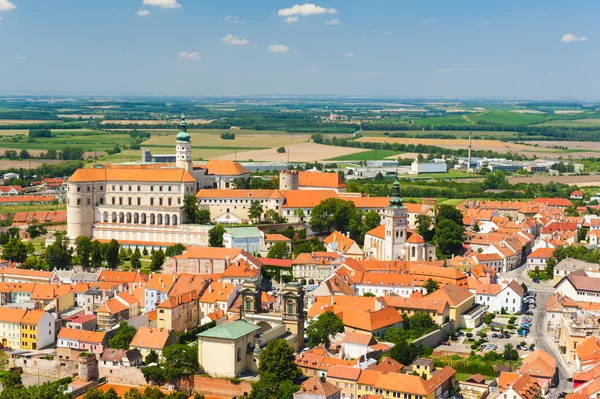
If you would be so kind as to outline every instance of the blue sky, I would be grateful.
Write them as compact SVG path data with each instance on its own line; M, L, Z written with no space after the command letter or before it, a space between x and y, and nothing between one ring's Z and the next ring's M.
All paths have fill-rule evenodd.
M600 6L599 1L448 1L356 0L304 2L269 0L0 0L0 94L104 94L245 95L281 94L300 95L436 96L443 97L479 96L600 98L600 80L596 77L600 66L600 26L597 22Z

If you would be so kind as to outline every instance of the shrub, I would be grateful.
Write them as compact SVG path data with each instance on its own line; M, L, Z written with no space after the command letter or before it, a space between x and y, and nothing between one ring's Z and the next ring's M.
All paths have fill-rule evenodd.
M285 153L286 151L285 147L278 147L277 150L278 153Z

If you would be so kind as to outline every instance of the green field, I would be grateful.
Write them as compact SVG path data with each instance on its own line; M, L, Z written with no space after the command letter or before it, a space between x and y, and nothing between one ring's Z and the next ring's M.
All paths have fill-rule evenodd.
M476 123L479 122L483 122L488 124L509 125L524 125L540 123L548 119L549 116L544 114L530 114L505 111L492 111L490 112L485 112L477 114L469 115L469 118Z
M410 130L408 131L397 131L396 133L405 133L406 135L415 137L424 136L435 134L443 135L447 135L449 139L458 138L463 139L467 139L469 135L469 131L467 130L456 131L446 130ZM510 138L515 137L515 132L505 131L484 131L472 130L472 136L484 139L489 139ZM387 136L392 134L396 131L388 130L361 130L360 132L363 137L372 137ZM388 135L384 135L387 131Z
M66 204L55 204L57 205L49 204L34 204L30 205L0 205L1 213L31 212L43 211L66 210Z
M413 126L436 126L443 125L466 126L471 126L475 124L469 120L470 115L453 115L451 116L435 117L417 118L413 119Z
M401 153L389 150L367 150L359 153L351 154L329 159L328 161L359 161L382 160L394 156L399 156Z
M543 123L543 125L548 126L574 127L600 127L600 118L590 118L586 119L582 119L560 120L554 120Z
M20 149L35 150L44 150L53 149L60 150L66 146L75 147L81 147L87 151L104 151L114 147L117 143L121 146L127 146L132 142L132 138L127 134L109 134L105 132L88 130L90 131L77 130L72 132L71 131L61 132L50 138L37 138L29 143L26 137L16 141L14 137L10 137L0 136L0 148L20 150Z

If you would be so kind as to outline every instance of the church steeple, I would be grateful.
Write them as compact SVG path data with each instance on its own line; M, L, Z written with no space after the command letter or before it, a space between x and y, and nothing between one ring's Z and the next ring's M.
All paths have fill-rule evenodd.
M187 127L186 116L182 114L180 123L179 124L179 131L176 136L176 166L180 168L185 169L191 173L193 170L193 165L191 159L191 136L187 131Z
M393 184L392 192L392 196L390 199L390 204L389 206L393 208L403 207L403 202L401 197L400 196L400 184L398 180L394 180L396 181Z
M181 118L179 125L179 131L177 135L176 136L176 140L179 142L190 142L191 138L191 137L189 133L187 133L187 127L186 116L182 113Z

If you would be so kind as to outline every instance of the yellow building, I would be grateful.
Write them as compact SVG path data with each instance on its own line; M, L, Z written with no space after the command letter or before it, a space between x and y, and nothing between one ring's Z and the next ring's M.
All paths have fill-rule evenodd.
M357 384L356 398L369 394L379 395L385 398L420 399L433 399L437 397L446 396L453 383L456 371L449 367L444 367L433 374L429 380L425 380L419 376L396 373L384 373L377 371L367 370L363 370Z
M158 305L157 309L158 313L157 323L157 327L178 332L183 332L196 327L200 324L199 311L199 299L196 291L191 291L168 299Z
M326 381L341 389L341 397L347 399L356 398L357 383L361 373L361 369L357 367L344 366L340 365L333 366L327 372Z
M21 342L20 349L25 350L35 350L42 349L54 343L56 334L55 327L55 318L50 314L43 310L28 310L21 320L20 330L21 334Z
M3 347L6 347L14 349L20 349L20 329L21 321L26 312L26 310L15 308L0 308L0 341Z

